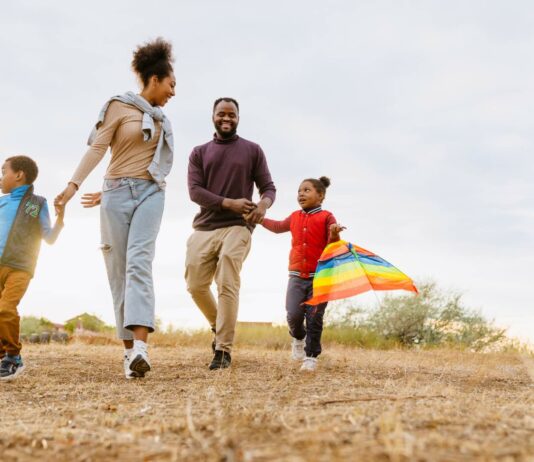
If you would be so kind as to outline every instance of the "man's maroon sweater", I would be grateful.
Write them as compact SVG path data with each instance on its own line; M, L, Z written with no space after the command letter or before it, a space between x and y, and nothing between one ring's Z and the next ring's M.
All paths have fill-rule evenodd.
M236 135L228 140L220 140L215 135L213 140L205 144L194 148L189 158L188 175L188 187L191 200L200 205L200 211L193 220L193 227L197 230L211 230L236 225L254 227L247 224L241 215L222 208L223 198L238 199L245 198L251 200L255 183L262 198L270 198L273 203L276 195L276 189L272 180L264 153L259 145Z

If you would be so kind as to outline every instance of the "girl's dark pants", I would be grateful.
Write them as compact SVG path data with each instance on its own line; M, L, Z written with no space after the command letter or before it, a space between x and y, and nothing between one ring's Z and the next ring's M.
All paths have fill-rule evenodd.
M290 335L296 339L301 340L306 336L306 341L305 352L308 357L317 357L321 352L321 338L323 327L323 320L325 309L328 303L323 303L316 306L305 305L301 304L312 297L313 290L313 278L306 279L291 275L289 278L286 296L286 307L289 330ZM307 322L304 327L304 320Z

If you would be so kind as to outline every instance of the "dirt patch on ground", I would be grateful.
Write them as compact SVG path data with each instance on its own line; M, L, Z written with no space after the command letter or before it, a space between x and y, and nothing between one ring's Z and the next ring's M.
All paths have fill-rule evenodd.
M27 346L23 351L27 370L16 382L0 384L0 457L1 461L50 460L102 461L111 460L148 461L170 460L257 461L277 460L298 461L362 460L393 461L534 461L534 385L522 360L514 356L471 354L448 351L418 352L329 349L320 359L320 369L314 374L303 374L288 358L288 352L245 349L235 352L233 368L226 371L211 372L206 369L211 356L209 348L150 348L153 371L145 380L127 381L123 378L120 346L64 345Z

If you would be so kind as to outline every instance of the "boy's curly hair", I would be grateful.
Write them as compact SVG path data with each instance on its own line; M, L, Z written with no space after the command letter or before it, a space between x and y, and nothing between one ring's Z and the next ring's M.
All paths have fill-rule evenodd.
M172 55L172 44L160 37L150 42L147 42L143 45L137 47L133 54L132 68L146 87L151 76L156 75L160 80L170 75L173 71L173 65L174 59Z
M25 175L26 183L30 185L34 183L38 175L38 167L35 161L29 157L22 155L18 155L7 158L5 161L10 163L10 168L15 172L23 171Z

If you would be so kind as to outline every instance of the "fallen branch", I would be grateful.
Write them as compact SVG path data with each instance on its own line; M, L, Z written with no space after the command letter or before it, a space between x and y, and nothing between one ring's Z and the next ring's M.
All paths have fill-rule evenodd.
M186 421L188 430L193 439L199 443L204 449L207 447L207 442L202 436L196 429L193 421L192 412L192 404L189 398L186 404Z

